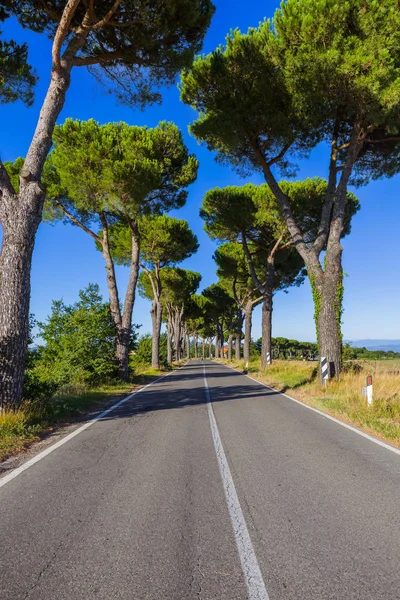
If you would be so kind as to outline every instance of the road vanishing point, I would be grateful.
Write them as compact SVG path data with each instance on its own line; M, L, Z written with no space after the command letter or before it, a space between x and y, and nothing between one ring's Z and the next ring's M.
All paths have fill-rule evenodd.
M208 361L194 361L160 379L75 430L0 479L0 600L246 600L400 600L400 453L358 433L225 366Z

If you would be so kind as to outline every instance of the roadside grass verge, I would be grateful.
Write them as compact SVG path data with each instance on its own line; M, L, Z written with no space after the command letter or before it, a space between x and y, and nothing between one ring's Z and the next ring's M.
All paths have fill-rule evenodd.
M137 365L130 382L114 382L90 389L82 385L72 384L64 388L51 398L45 398L31 402L25 402L19 410L0 412L0 462L26 449L46 434L54 429L59 425L86 415L89 411L103 404L127 395L137 387L149 383L167 371L154 369L146 365ZM173 368L181 365L175 364Z
M252 359L247 373L256 379L282 392L286 392L296 399L357 427L400 448L400 362L387 360L375 361L354 361L345 365L346 372L342 374L339 381L330 381L326 389L319 384L317 363L312 362L276 360L263 371L260 367L260 359ZM372 407L368 407L366 398L361 395L361 387L365 385L366 377L369 373L373 375L374 402ZM243 361L224 362L241 371L245 370Z

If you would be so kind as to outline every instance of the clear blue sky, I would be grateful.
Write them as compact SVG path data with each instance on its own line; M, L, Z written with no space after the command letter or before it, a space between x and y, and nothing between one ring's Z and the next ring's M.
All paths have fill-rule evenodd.
M400 207L398 191L400 180L398 176L394 179L375 182L357 192L361 200L361 209L354 219L351 235L343 241L344 250L345 290L343 331L345 339L374 338L400 339L399 299L400 295L399 258L400 254ZM200 162L199 180L191 187L187 205L174 215L186 219L199 237L200 247L197 255L182 263L185 267L202 272L202 288L216 281L215 266L212 257L215 247L202 230L202 223L198 215L204 193L211 187L262 181L257 175L244 181L229 169L216 164L211 154L188 135L187 126L196 115L193 111L180 103L178 89L165 90L163 106L151 107L142 112L118 105L113 96L108 95L86 70L74 68L72 82L59 122L68 117L83 119L93 118L102 123L123 120L130 124L155 126L160 120L173 120L183 131L190 150L196 154ZM105 272L101 255L95 249L90 237L75 227L60 224L53 226L42 224L38 232L33 260L31 310L39 320L43 320L49 312L52 299L62 298L68 303L75 301L79 290L91 282L98 282L106 298ZM41 77L36 89L36 100L33 107L27 109L20 103L0 106L1 118L0 153L2 160L11 160L25 155L34 130L49 78L51 42L43 36L22 29L12 20L4 24L4 36L28 42L30 60ZM223 42L226 34L232 28L245 29L272 15L278 4L277 0L214 0L217 10L205 41L204 52L210 51ZM311 341L315 339L312 300L308 280L303 286L275 296L273 335ZM322 149L317 149L309 159L301 164L298 178L326 174L326 159ZM134 322L142 324L141 333L150 331L149 303L138 297L134 312ZM127 282L127 270L119 267L117 273L122 293ZM253 338L260 335L260 309L254 316Z

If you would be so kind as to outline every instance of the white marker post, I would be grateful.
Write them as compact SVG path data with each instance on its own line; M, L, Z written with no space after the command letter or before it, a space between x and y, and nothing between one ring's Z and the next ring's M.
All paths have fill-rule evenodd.
M270 352L267 352L266 359L267 365L270 365L271 363L271 356Z
M321 357L320 361L321 363L321 369L322 379L324 383L325 388L327 384L327 382L328 378L329 380L329 375L328 362L326 357Z
M373 404L373 392L372 379L372 375L368 375L370 376L367 376L367 382L366 380L367 386L366 384L367 398L368 406L372 406Z

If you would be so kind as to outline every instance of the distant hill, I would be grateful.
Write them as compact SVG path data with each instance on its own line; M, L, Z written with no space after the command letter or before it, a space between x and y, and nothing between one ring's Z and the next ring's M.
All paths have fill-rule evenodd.
M396 339L392 340L388 339L365 339L363 340L348 340L344 341L354 347L361 348L365 347L369 350L376 350L387 351L400 352L400 339Z

